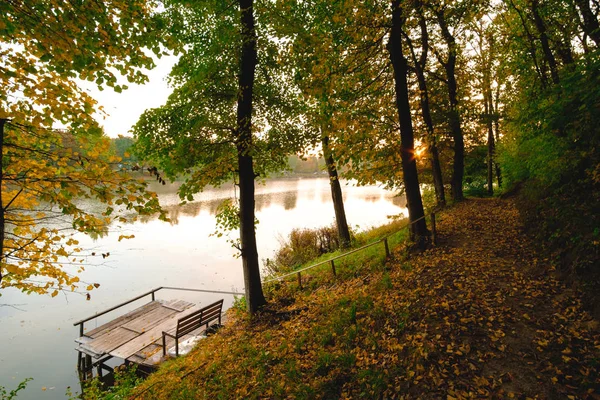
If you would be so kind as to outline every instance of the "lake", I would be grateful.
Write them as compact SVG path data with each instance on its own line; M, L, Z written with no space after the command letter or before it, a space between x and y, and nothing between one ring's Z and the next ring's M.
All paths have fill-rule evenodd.
M74 338L80 333L73 323L159 286L166 286L244 292L241 260L234 257L236 253L224 237L210 236L215 230L215 211L223 200L234 196L233 185L205 191L195 196L194 201L180 206L175 185L168 184L164 186L153 183L150 188L157 192L164 208L168 210L172 222L168 223L152 218L145 218L133 224L111 226L109 235L95 241L84 235L78 238L82 246L98 254L110 252L106 259L96 256L80 276L82 281L102 285L91 293L91 300L86 301L85 295L76 293L61 293L57 297L26 295L14 290L3 290L0 299L0 341L3 345L0 354L0 384L10 390L27 377L33 377L26 390L19 393L19 399L63 399L68 385L79 392ZM298 227L314 228L334 223L334 214L328 178L320 177L272 179L256 188L257 240L260 260L271 257L291 230ZM386 223L388 216L406 212L405 199L376 186L357 187L342 181L348 223L358 231ZM159 291L156 297L161 299L178 298L205 304L225 297L224 307L231 306L234 296L202 293ZM85 325L90 329L121 314L121 310ZM119 234L135 235L134 239L118 241ZM131 305L129 309L142 305L147 298Z

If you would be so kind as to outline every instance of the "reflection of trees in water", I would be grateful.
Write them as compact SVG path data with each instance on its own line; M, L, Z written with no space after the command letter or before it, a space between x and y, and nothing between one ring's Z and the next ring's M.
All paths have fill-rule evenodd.
M178 225L180 216L186 216L195 217L199 215L202 210L207 210L210 215L215 215L220 204L227 199L220 198L218 199L189 202L183 205L175 204L167 206L163 206L163 208L168 214L172 225ZM154 216L144 216L139 220L144 224L157 219L157 216L153 215Z
M283 193L282 200L283 205L285 210L292 210L296 208L297 202L297 193L293 191L291 191Z
M378 195L372 194L370 195L365 195L363 198L365 201L374 203L380 200L381 199L381 195Z
M407 204L406 197L403 195L396 195L398 196L394 196L391 198L392 204L402 208L406 208Z
M194 217L198 216L202 211L207 211L211 215L216 215L219 207L223 201L228 200L223 198L217 199L189 202L183 205L175 204L163 207L167 212L172 225L178 225L180 216ZM287 191L289 192L269 193L257 194L255 197L255 202L256 212L273 205L282 205L287 211L296 208L297 202L297 192L293 191ZM138 220L144 224L157 219L157 216L143 216Z
M259 211L270 206L272 201L273 195L274 194L268 193L265 193L261 194L256 194L255 197L255 211Z
M325 191L320 191L320 202L323 203L332 202L332 196L330 190L323 190ZM345 197L344 193L343 196L344 197Z

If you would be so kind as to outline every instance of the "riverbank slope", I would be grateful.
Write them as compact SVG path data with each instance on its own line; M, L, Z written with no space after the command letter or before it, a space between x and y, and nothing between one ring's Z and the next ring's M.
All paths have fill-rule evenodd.
M203 343L189 355L169 362L134 391L133 398L154 399L221 398L516 398L600 398L600 336L598 323L585 312L578 295L555 278L550 260L535 252L533 244L523 235L517 212L512 199L478 199L466 201L438 215L438 246L407 260L404 252L396 252L385 269L365 270L360 275L341 281L332 278L313 290L298 290L294 282L271 290L269 307L252 322L232 312L229 325Z

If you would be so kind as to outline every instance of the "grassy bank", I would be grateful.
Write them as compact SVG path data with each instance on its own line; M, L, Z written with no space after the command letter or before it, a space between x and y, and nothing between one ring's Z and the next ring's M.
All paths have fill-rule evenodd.
M372 228L354 235L351 249L341 249L323 254L304 263L289 267L285 266L265 277L266 282L281 275L310 267L319 264L324 264L302 272L302 276L313 286L319 284L323 279L327 280L328 276L331 272L331 266L326 262L335 259L336 273L343 278L355 276L363 270L377 269L383 267L386 261L385 245L380 240L387 238L389 249L395 249L404 244L408 236L408 220L395 220L381 226ZM371 244L373 245L356 252L351 251Z

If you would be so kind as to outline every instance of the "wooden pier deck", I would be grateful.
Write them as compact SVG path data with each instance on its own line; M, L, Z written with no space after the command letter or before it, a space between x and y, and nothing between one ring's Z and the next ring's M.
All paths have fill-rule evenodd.
M162 354L162 331L172 331L177 326L177 320L200 308L192 303L181 300L164 301L154 300L128 313L92 330L87 332L74 341L80 345L75 349L96 359L108 356L120 358L127 361L149 366L154 366L160 361ZM172 345L171 340L166 346Z
M76 338L78 357L78 367L82 380L92 376L94 367L97 367L98 375L102 377L102 369L113 370L104 363L114 357L149 368L155 368L164 358L163 353L163 332L173 332L177 329L178 320L199 310L204 306L181 300L155 300L155 292L164 289L182 290L226 294L237 295L241 293L164 287L160 287L74 324L80 326L80 336ZM151 295L151 301L100 326L86 332L84 328L84 323L138 300ZM203 326L187 334L179 339L180 346L186 339L200 335L207 326ZM165 352L174 346L175 340L167 335L165 339Z

